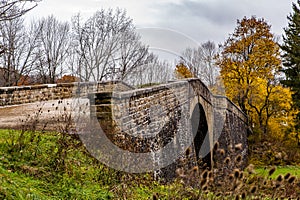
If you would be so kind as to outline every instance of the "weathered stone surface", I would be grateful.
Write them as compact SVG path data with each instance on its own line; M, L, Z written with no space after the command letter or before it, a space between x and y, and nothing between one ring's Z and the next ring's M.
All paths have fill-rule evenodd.
M120 148L131 152L142 153L156 151L163 147L175 138L179 143L177 148L181 148L180 143L192 139L189 137L195 137L191 145L189 166L196 165L197 160L201 159L210 167L230 168L239 167L245 167L247 160L247 119L244 113L235 105L225 97L212 95L208 88L198 79L188 79L184 81L173 82L148 88L122 92L100 93L90 94L89 97L95 104L91 103L92 109L96 111L100 123L109 134L110 140ZM179 165L179 160L160 170L160 175L168 179L175 177L175 170ZM218 156L213 150L214 143L218 141L220 147L225 150L225 156ZM230 157L233 162L238 155L242 155L242 160L239 164L232 162L228 165L223 164L224 157ZM208 151L207 155L201 156L205 150L201 149L204 145ZM108 115L109 109L112 114L105 118L98 112ZM181 149L184 158L186 149ZM200 118L195 117L200 111ZM166 159L162 157L152 159ZM241 148L234 148L239 145Z
M0 106L14 105L19 104L27 103L31 103L39 101L45 101L59 99L63 99L75 97L78 95L87 97L88 93L104 91L106 92L119 91L124 91L133 89L134 88L122 82L118 81L110 81L112 82L82 83L67 83L49 84L29 86L7 87L0 87Z
M135 89L121 82L116 81L112 82L55 84L17 87L0 88L0 106L20 104L59 99L64 99L72 97L88 97L90 100L90 113L92 117L97 117L108 138L120 148L130 152L141 153L154 152L169 144L171 144L182 153L174 163L167 166L159 171L160 175L168 179L175 176L175 170L181 165L178 159L188 157L190 161L186 165L191 166L195 165L200 158L210 167L226 168L245 167L247 160L247 118L243 112L229 100L225 97L219 96L214 96L204 84L198 79L186 79L186 80L167 83L149 88ZM217 140L219 144L219 149L224 149L224 155L220 156L217 152L212 151L214 144ZM180 144L191 141L189 155L185 154L187 148L183 148ZM174 152L169 152L169 154L162 154L152 159L164 159ZM237 156L241 156L242 163L238 164L235 161ZM202 146L208 148L209 152L203 156L203 150ZM223 162L227 156L231 161L228 165ZM141 160L135 162L147 162Z

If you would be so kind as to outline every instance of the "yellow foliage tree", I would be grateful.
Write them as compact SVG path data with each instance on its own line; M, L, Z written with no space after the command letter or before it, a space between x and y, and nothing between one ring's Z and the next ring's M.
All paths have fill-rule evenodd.
M178 65L177 63L175 70L175 74L176 78L180 79L189 78L193 77L193 74L192 73L187 66L186 67L183 63L179 63Z
M218 58L217 64L221 69L220 73L223 80L226 91L226 95L234 102L248 115L250 124L254 127L258 129L260 133L267 133L270 126L276 124L282 128L282 130L292 125L293 118L296 111L292 111L292 103L291 92L289 88L285 88L279 84L276 78L281 68L281 63L279 47L275 41L273 36L270 32L270 26L262 19L257 19L253 17L249 19L245 17L241 20L237 20L237 27L232 35L227 39L222 47L222 51Z
M277 82L272 82L266 79L257 78L255 87L254 85L249 92L249 96L248 101L246 105L246 109L248 110L248 115L252 122L252 126L257 129L261 132L266 134L268 132L277 137L281 137L285 136L287 132L291 132L294 126L295 119L297 112L293 107L292 94L290 88L286 88L281 85Z

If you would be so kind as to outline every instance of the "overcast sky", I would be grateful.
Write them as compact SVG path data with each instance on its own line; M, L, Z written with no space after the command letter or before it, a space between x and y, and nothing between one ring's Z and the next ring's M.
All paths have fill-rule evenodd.
M248 17L255 16L259 18L263 17L272 27L271 31L276 35L281 36L283 32L283 28L287 26L287 16L292 10L292 2L296 2L296 0L42 0L36 8L27 14L28 19L34 19L52 14L60 20L70 21L71 17L75 14L79 12L85 17L92 16L94 12L102 8L121 8L126 9L128 16L134 20L134 23L143 37L143 41L152 47L159 49L164 49L170 52L176 52L185 47L199 44L209 40L214 41L216 44L223 43L229 34L233 33L237 19L241 19L245 16Z

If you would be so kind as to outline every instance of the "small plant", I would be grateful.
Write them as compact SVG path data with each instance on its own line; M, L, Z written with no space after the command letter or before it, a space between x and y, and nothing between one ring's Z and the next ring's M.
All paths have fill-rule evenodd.
M177 178L169 183L154 179L153 173L137 174L130 174L112 169L107 167L94 158L87 152L74 128L74 119L70 110L61 99L49 109L42 106L20 123L20 130L1 131L0 148L0 199L34 198L41 199L51 197L55 199L147 199L258 199L297 198L300 194L300 185L299 178L291 172L283 173L279 167L268 167L257 171L252 163L243 170L241 166L243 158L241 154L242 144L235 144L227 148L220 148L220 144L216 143L213 150L216 161L212 170L201 159L193 166L189 161L193 156L193 151L189 148L181 158L176 171ZM42 115L46 113L53 117L48 121L43 120ZM52 116L52 111L55 111L56 115Z
M261 176L257 175L252 164L249 165L244 171L239 168L227 168L227 166L232 166L230 162L234 162L228 157L225 157L223 162L217 166L225 164L224 168L219 168L211 170L209 169L201 169L196 166L189 170L184 171L182 168L176 170L178 175L177 182L182 184L183 188L192 187L194 190L193 194L193 198L198 199L203 199L204 196L210 193L215 195L215 198L218 197L233 199L260 198L297 198L300 194L300 181L294 176L292 176L288 173L284 175L279 175L273 179L272 176L276 171L276 167L271 167L270 169L266 169L266 176ZM218 149L219 145L215 145L214 152L224 157L224 149ZM241 155L236 155L235 161L238 167L241 159Z

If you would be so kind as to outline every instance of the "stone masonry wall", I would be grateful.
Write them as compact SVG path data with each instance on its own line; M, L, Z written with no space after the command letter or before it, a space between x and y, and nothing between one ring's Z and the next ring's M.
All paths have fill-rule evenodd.
M154 153L150 162L151 166L146 163L143 167L147 170L158 169L160 175L167 179L175 176L175 171L177 167L177 162L175 162L182 155L178 154L185 151L192 143L192 136L188 126L190 109L189 98L189 82L183 81L160 85L155 87L123 92L107 93L106 92L89 94L91 102L91 113L92 117L97 117L102 128L110 140L121 149L134 153L146 153L156 152L164 147L167 149L159 153ZM133 170L137 166L134 165L125 167ZM162 162L167 162L162 164L167 167L160 169ZM141 163L146 162L142 159L136 162ZM189 144L189 146L182 146L183 143ZM196 161L192 160L194 165Z
M248 147L247 138L248 120L246 115L231 101L227 97L221 96L216 96L212 95L208 88L198 79L189 79L189 82L198 95L210 102L213 107L213 113L208 113L209 115L213 115L213 135L214 141L218 141L220 149L225 149L225 156L219 156L215 151L214 158L214 162L217 163L219 168L223 167L232 168L238 167L245 168L247 163ZM227 156L232 161L230 165L224 164L223 160L224 161ZM238 163L234 161L240 154L241 158L241 162ZM206 107L206 113L208 110Z
M225 154L222 158L215 153L212 158L215 163L222 163L224 157L229 157L233 162L239 154L243 158L240 167L244 167L247 162L247 117L238 107L225 97L212 95L208 88L198 79L186 79L186 80L167 83L149 88L135 89L119 81L91 83L72 83L0 88L0 106L2 106L76 97L88 97L90 100L90 109L91 117L96 117L108 138L121 149L135 153L148 153L154 152L166 146L170 147L168 151L159 153L155 153L151 159L152 165L149 169L158 168L161 162L170 161L164 164L166 167L159 172L165 177L174 177L176 168L178 167L178 159L183 155L178 155L178 152L185 152L186 148L191 148L190 156L191 158L189 165L193 165L197 162L195 154L195 146L200 144L194 144L194 137L191 129L191 117L195 104L195 102L201 104L204 110L210 137L219 142L219 146L225 150ZM218 168L236 167L236 163L232 162L230 166L217 165ZM135 166L125 166L134 170ZM147 161L141 160L136 162L142 163ZM181 144L192 144L189 146L185 146ZM122 155L115 160L120 159L121 163ZM241 144L241 148L235 147ZM210 148L214 145L210 143ZM125 161L122 163L129 163Z
M74 97L77 93L83 96L87 96L88 93L98 91L98 92L105 91L113 91L111 90L124 91L132 89L134 87L129 86L124 83L119 81L115 81L111 82L107 82L87 83L69 83L49 84L28 86L8 87L0 87L0 106L13 105L27 103L31 103L41 101L53 100L58 99L64 99Z
M94 93L89 95L90 100L96 102L91 102L91 114L98 119L108 138L120 148L131 152L140 153L146 153L153 152L170 143L175 137L177 141L191 140L187 134L179 134L179 132L188 132L185 125L188 121L189 106L188 101L188 88L186 82L177 82L172 84L156 86L152 88L140 89L126 92L110 93L111 92ZM164 154L152 159L163 159ZM175 142L171 145L181 144ZM180 146L173 148L179 150ZM170 151L168 155L172 154Z
M190 129L191 105L192 99L199 98L208 118L207 123L212 127L210 133L220 143L220 147L226 148L226 155L233 159L238 154L242 154L243 166L246 162L247 148L247 140L246 136L247 128L247 118L234 104L225 97L213 96L207 87L198 79L188 79L185 81L173 82L166 84L153 87L123 92L99 92L90 94L89 98L91 101L91 114L98 119L108 138L120 148L131 152L140 153L154 152L174 141L174 148L181 152L186 152L179 144L192 142L192 147L191 157L194 157L189 164L192 165L196 163L195 156L195 150L193 142L193 136ZM164 155L156 155L153 159L154 164L160 160L171 159L174 163L161 170L165 178L174 176L177 165L176 158L181 157L174 151ZM243 148L232 153L227 146L234 146L241 143ZM214 156L214 162L221 162L222 158ZM166 156L174 155L174 158L166 158Z
M247 136L248 124L246 115L233 103L225 97L221 96L215 96L215 111L214 115L215 123L215 128L214 132L219 134L213 136L218 137L219 149L223 149L225 151L225 155L221 156L219 152L215 152L215 159L218 168L231 169L238 167L241 168L245 168L247 164L248 146L247 140ZM228 163L224 163L225 158L229 158L230 162ZM218 123L223 123L223 126L218 126ZM235 162L240 158L241 162Z

